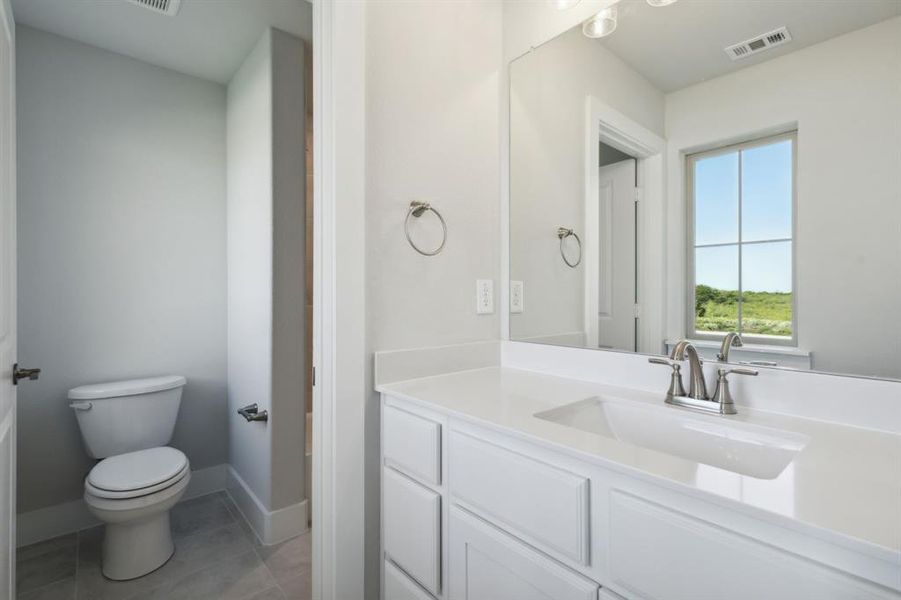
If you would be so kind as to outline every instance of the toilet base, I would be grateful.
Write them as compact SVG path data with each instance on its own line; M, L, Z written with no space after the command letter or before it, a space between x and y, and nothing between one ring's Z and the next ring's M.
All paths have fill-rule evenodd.
M165 511L144 520L120 523L107 523L105 531L103 545L102 574L111 580L126 580L138 578L157 569L167 562L175 552L170 529L169 512Z
M137 498L115 499L99 497L86 490L85 500L89 510L105 524L105 529L102 550L102 574L110 580L128 580L143 576L164 565L175 552L170 527L170 510L183 495L190 480L190 472L186 471L183 477L167 488Z

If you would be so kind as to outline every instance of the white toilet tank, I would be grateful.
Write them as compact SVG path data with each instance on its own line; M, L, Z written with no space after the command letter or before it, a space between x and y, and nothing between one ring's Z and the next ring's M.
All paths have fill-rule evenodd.
M70 407L74 410L88 454L98 459L168 444L172 436L179 409L182 391L187 379L181 376L164 376L151 378L113 382L80 386L69 391Z

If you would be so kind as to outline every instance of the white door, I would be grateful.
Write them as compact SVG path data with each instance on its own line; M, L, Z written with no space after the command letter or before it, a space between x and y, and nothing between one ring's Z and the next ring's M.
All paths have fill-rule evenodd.
M488 523L454 506L449 519L449 600L596 600L599 586L592 581L536 551Z
M599 168L599 183L600 187L597 232L599 257L597 278L598 318L598 346L635 352L635 339L636 242L635 161L630 159Z
M16 389L13 384L12 367L16 358L16 269L15 174L14 31L9 0L1 0L0 5L0 547L0 598L12 599L15 595L15 491L16 409Z

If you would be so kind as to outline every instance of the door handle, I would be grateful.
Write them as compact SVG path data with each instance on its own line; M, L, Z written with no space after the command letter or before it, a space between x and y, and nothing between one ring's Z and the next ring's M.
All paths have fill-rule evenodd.
M20 368L17 363L13 365L13 370L12 379L13 385L17 385L19 380L37 380L41 372L41 368L34 368L30 369Z

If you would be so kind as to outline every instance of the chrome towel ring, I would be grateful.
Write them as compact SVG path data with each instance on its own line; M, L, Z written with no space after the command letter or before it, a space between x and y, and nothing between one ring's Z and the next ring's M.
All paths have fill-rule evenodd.
M561 227L559 227L557 231L557 235L560 241L559 246L561 256L566 265L572 268L576 267L580 264L582 257L582 246L580 238L572 229ZM577 241L579 251L577 260L572 262L568 259L564 250L564 244L566 239L571 236Z
M432 256L436 255L442 251L445 245L447 238L447 225L441 214L427 202L413 201L410 205L405 220L404 227L406 238L412 248L422 255L427 256ZM428 251L420 248L416 245L411 236L410 227L411 217L419 218L426 212L432 212L438 219L441 225L443 233L441 242L439 246L433 250Z

